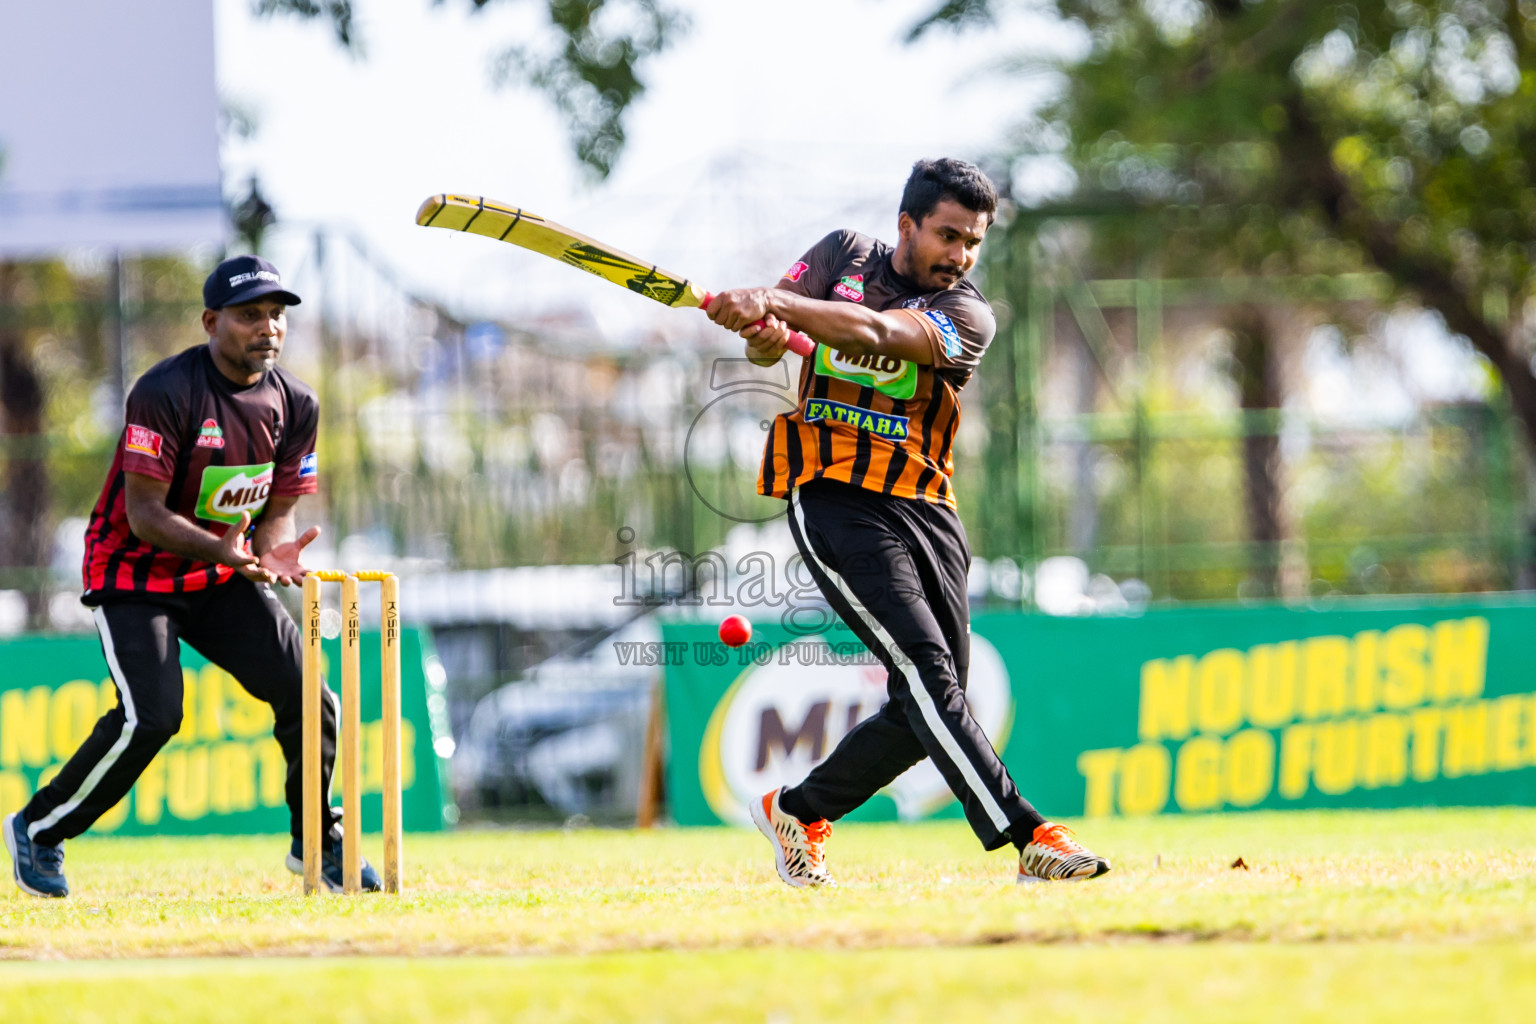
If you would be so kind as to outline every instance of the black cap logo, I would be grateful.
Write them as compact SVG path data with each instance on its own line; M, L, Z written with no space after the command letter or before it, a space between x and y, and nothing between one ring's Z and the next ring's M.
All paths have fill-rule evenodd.
M275 266L254 254L229 258L218 265L205 281L203 295L206 309L218 309L253 301L259 298L272 297L288 305L298 305L301 301L297 295L283 288L280 276Z

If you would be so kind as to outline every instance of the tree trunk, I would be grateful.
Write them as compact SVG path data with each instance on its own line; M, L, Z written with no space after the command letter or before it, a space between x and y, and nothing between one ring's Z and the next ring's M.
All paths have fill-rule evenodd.
M1274 597L1280 592L1280 570L1282 543L1286 535L1278 435L1262 426L1264 417L1245 416L1242 451L1246 513L1249 527L1251 573L1259 596ZM1227 324L1232 337L1233 375L1239 391L1240 406L1244 413L1271 413L1282 405L1283 395L1273 328L1260 309L1247 305L1236 307Z
M45 397L41 379L19 323L16 310L20 273L14 263L0 262L0 339L0 441L3 445L4 471L4 494L0 501L0 571L4 571L4 588L22 590L26 596L29 626L36 628L44 624L47 593L46 574L51 548L47 530L48 480L43 431Z

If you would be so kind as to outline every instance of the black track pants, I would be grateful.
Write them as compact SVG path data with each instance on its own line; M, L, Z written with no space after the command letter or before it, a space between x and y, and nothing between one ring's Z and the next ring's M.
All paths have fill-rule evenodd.
M205 591L182 594L111 597L93 611L103 651L118 693L118 705L105 714L58 774L35 794L22 812L33 840L50 846L81 834L124 797L153 758L181 727L184 689L178 641L183 641L233 676L253 696L274 707L275 734L287 763L285 790L294 837L302 835L302 642L299 630L269 588L238 577ZM328 796L336 746L337 700L327 688L322 721L322 801ZM334 826L339 815L331 808L326 828Z
M967 580L971 554L958 516L946 507L922 501L887 497L850 485L822 480L803 485L789 497L789 523L799 551L831 606L888 670L888 700L879 712L857 725L794 791L796 796L827 820L835 820L855 809L925 756L930 757L960 801L971 826L987 850L998 849L1016 838L1025 843L1043 819L1029 802L1022 797L991 744L971 715L964 696L969 658Z

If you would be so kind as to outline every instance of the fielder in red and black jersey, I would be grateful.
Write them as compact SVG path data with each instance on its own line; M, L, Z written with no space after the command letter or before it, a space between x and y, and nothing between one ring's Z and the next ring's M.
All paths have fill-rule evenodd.
M964 694L969 658L968 574L971 557L951 486L953 444L961 414L959 397L996 332L992 309L966 275L974 266L998 201L992 185L976 167L948 159L916 163L903 193L895 247L847 230L828 235L793 265L776 287L724 291L707 307L710 318L746 338L748 358L767 366L784 356L791 329L807 333L818 345L802 365L797 408L772 422L759 479L759 492L788 500L791 532L824 597L887 668L889 699L881 710L855 727L800 784L765 794L752 808L754 821L773 844L779 875L794 887L827 883L823 846L832 822L859 806L925 756L932 759L959 800L975 833L988 851L1013 843L1020 851L1018 881L1097 877L1110 869L1108 861L1085 850L1064 827L1047 822L1022 795L967 707Z
M87 529L83 602L93 608L105 658L120 697L58 774L4 822L3 834L20 888L37 896L67 896L61 842L80 834L123 798L157 753L181 728L183 700L180 642L186 643L235 677L246 690L274 708L274 733L286 760L285 791L293 836L287 867L301 872L302 786L302 646L299 631L270 588L303 578L302 551L320 532L317 526L298 536L294 514L299 497L317 490L318 403L312 390L276 364L286 336L286 307L299 302L268 261L246 255L222 262L205 281L202 323L210 341L156 364L136 383L126 401L124 433ZM340 889L339 820L328 799L335 749L335 696L323 704L321 801L329 816L325 876ZM364 886L378 889L377 875L365 865Z
M285 519L291 526L294 499L317 490L318 401L312 390L278 365L261 374L254 384L238 384L219 369L209 346L197 346L157 364L136 382L126 401L124 432L86 533L83 602L92 606L126 593L153 594L199 591L230 581L237 567L158 546L135 534L129 516L130 481L156 494L164 484L165 496L158 504L210 535L221 536L254 518L264 536ZM264 515L271 502L274 515Z

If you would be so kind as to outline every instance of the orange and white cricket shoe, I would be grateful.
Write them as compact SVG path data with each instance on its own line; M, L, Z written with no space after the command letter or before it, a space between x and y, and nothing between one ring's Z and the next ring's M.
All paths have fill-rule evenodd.
M1064 826L1046 822L1035 828L1031 841L1020 852L1019 867L1016 882L1022 884L1056 880L1077 881L1098 877L1112 869L1109 861L1092 853L1078 843L1073 833Z
M814 887L834 884L825 867L824 845L832 830L832 823L822 820L806 825L781 808L778 802L782 787L766 794L751 804L751 816L758 829L773 845L778 873L784 882L793 887Z

